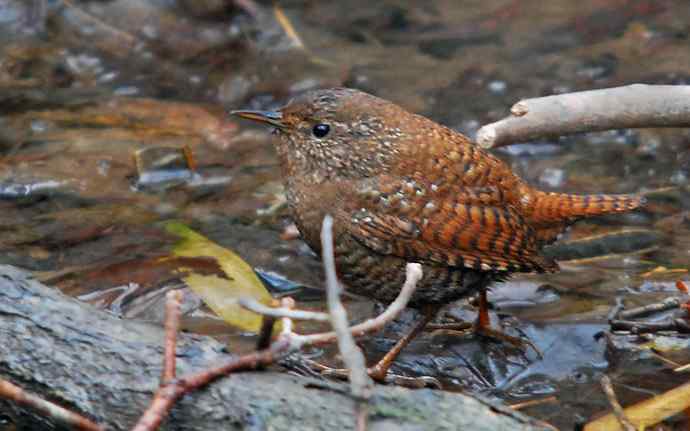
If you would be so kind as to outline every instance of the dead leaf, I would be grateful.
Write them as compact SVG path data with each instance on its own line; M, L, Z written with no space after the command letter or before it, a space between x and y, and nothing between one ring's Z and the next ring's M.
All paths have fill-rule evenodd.
M272 297L255 273L252 267L235 253L211 241L179 222L170 222L165 225L168 232L180 238L179 242L173 247L173 256L177 258L202 258L214 260L222 272L221 274L205 274L194 272L192 268L181 266L177 269L182 275L182 280L195 292L200 295L206 304L227 323L246 331L256 332L260 330L262 317L239 306L237 300L242 297L250 297L258 300L268 305L272 302Z

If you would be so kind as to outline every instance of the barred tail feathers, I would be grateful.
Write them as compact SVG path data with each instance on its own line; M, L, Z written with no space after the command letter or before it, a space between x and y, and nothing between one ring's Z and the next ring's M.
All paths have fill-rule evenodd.
M644 197L633 195L608 195L604 194L588 195L575 195L534 191L532 205L528 219L535 225L547 225L557 222L565 222L577 219L606 214L627 212L638 208L644 205L646 200Z

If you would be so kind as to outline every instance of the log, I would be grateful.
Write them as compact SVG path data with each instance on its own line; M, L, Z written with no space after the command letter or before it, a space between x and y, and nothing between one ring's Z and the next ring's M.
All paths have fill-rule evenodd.
M66 296L32 279L28 273L12 266L0 265L0 377L44 398L71 409L113 430L128 430L148 405L158 384L162 370L163 330L157 325L122 319ZM353 401L347 394L347 386L341 391L335 391L316 380L274 371L236 373L220 380L203 390L187 395L179 402L163 425L166 430L239 430L243 429L302 430L354 430ZM528 430L545 429L540 423L508 408L478 397L427 389L415 390L377 385L370 400L370 429L441 430L461 429L484 430ZM223 345L208 337L181 333L178 344L178 376L201 370L227 356ZM27 430L58 426L30 411L19 411Z

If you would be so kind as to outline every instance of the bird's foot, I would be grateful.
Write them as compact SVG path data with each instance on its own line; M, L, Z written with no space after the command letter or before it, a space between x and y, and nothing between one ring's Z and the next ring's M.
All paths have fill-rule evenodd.
M474 323L458 320L451 322L429 324L426 329L431 331L431 337L442 336L466 336L471 333L476 336L478 336L509 344L525 352L530 348L534 350L540 358L543 356L541 352L529 339L510 335L498 329L492 328L486 317L478 317ZM451 315L449 318L455 320Z
M464 335L471 331L476 335L507 343L525 352L527 351L528 347L533 349L540 358L544 358L541 352L528 338L516 337L508 334L498 329L492 328L489 312L489 303L487 299L487 290L484 288L479 291L478 300L478 308L476 320L473 324L453 317L449 316L455 322L438 324L430 324L425 328L434 331L431 335Z
M507 343L526 352L530 348L535 351L539 358L543 358L543 354L528 338L516 337L496 329L486 326L475 324L474 327L474 333L480 336Z

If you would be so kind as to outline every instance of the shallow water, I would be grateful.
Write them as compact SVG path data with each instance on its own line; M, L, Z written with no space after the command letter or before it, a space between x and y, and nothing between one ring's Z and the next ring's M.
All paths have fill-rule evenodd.
M285 2L280 5L303 45L282 28L269 6L217 8L217 2L161 1L61 2L0 1L0 261L33 270L49 284L130 317L159 320L161 292L180 283L151 270L150 262L169 244L155 224L161 220L180 219L213 240L238 252L255 268L290 280L273 288L291 292L304 307L323 308L320 265L301 241L279 239L289 221L269 131L226 117L226 108L274 108L298 93L312 88L345 85L370 91L472 136L480 125L500 119L521 98L640 82L688 84L690 10L684 1L601 0L536 2L480 1ZM678 130L613 131L512 146L495 152L523 177L543 189L573 192L647 192L651 204L643 211L625 216L604 218L576 225L552 253L566 259L559 274L519 276L494 288L490 298L499 313L520 330L545 354L543 359L500 344L459 337L423 336L405 352L395 371L438 376L450 390L471 390L512 402L555 395L559 401L524 410L565 430L609 409L598 382L602 372L611 375L623 405L677 385L680 379L658 360L638 354L633 362L615 360L597 333L607 329L606 317L617 297L633 307L676 295L675 280L687 280L690 263L690 131ZM250 349L252 339L215 321L196 301L186 327L228 339L237 350ZM398 325L369 341L372 360L384 352L402 328ZM372 314L371 303L355 299L348 302L354 319ZM670 353L679 364L690 361L688 350ZM450 312L474 318L462 302ZM194 161L185 158L182 147L192 150ZM330 349L319 359L333 362Z

